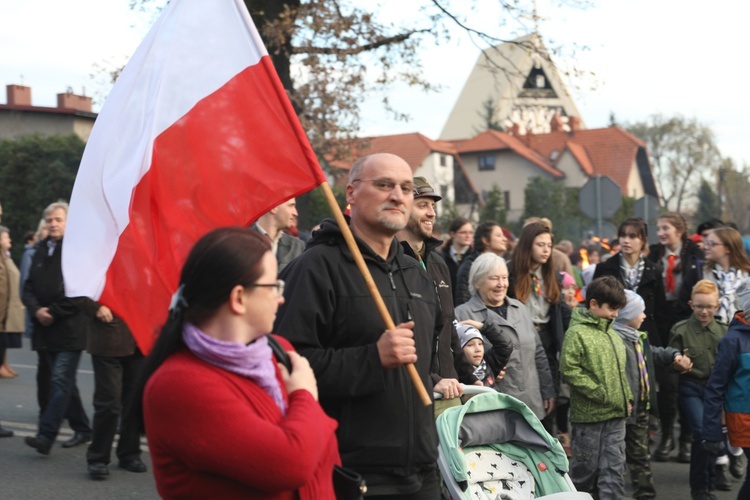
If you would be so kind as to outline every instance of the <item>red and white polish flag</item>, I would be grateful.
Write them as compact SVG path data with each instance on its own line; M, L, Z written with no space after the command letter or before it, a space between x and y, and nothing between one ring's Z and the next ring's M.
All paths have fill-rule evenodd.
M142 352L149 352L159 328L166 319L170 296L177 287L181 267L192 245L210 229L230 225L247 225L280 202L308 191L326 180L242 0L172 0L123 70L99 114L85 150L73 190L62 256L67 297L87 296L108 306L128 324Z

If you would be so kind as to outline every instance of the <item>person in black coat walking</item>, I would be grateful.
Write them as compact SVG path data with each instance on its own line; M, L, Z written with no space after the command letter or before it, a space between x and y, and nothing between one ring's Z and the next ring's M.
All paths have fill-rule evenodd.
M99 479L109 475L108 466L116 433L120 423L119 436L116 452L120 467L131 472L146 472L147 468L140 458L140 434L137 422L133 420L130 410L136 388L145 366L145 359L138 347L127 325L106 306L85 297L74 299L90 322L87 350L92 356L92 364L94 372L94 412L92 441L88 448L86 456L89 476Z
M22 299L33 321L32 348L37 351L40 359L50 370L51 376L49 381L38 379L38 383L49 384L49 392L46 398L41 394L40 403L45 403L39 422L38 434L34 437L26 437L24 442L42 454L48 454L56 438L63 420L66 416L75 434L72 439L65 443L64 447L76 446L90 440L91 428L82 404L76 382L76 375L82 351L86 347L87 335L87 323L77 305L65 295L62 271L61 252L68 210L68 204L56 201L45 209L44 216L48 226L49 236L40 242L34 255L28 278L25 284Z

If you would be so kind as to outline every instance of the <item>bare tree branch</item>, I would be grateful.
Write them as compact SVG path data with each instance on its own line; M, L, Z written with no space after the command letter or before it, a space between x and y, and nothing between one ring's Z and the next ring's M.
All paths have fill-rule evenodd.
M371 51L386 46L401 43L416 34L431 32L431 29L420 29L385 38L369 43L350 48L326 47L304 46L292 47L292 54L314 54L337 55L356 55L364 52Z

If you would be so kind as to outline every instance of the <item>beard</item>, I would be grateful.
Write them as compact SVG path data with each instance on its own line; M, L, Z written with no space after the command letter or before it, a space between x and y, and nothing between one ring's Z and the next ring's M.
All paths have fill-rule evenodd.
M410 217L407 223L406 227L410 232L418 237L423 241L428 239L432 237L432 230L426 231L421 225L418 219Z
M385 211L394 207L394 204L390 203L386 203L378 207L378 214L377 221L385 228L392 231L397 232L403 229L407 226L407 220L390 219L388 212ZM406 209L402 206L395 206L400 210L402 214L406 215Z

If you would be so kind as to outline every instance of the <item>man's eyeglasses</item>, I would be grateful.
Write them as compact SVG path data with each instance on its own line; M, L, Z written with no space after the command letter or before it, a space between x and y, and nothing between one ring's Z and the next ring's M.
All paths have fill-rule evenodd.
M404 195L413 195L414 186L413 182L409 182L397 183L390 179L356 179L352 181L352 183L359 182L369 182L377 189L384 192L391 192L398 185Z
M716 246L723 246L724 244L720 242L710 241L712 240L708 240L703 242L706 247L712 248Z
M285 283L284 281L279 279L275 282L277 283L269 284L261 284L257 283L249 285L246 286L250 287L275 287L277 290L278 295L283 295L285 287Z

